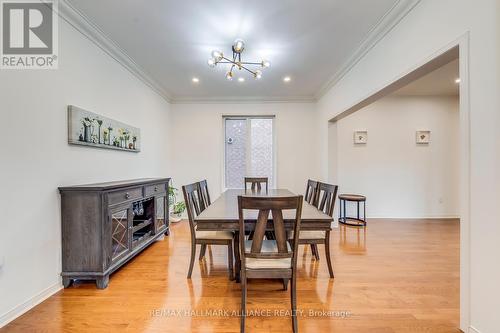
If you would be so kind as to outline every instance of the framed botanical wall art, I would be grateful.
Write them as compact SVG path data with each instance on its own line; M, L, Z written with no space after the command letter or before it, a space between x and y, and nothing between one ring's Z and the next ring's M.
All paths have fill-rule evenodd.
M354 144L366 144L367 142L367 131L355 131L354 134Z
M429 144L430 142L430 131L428 130L418 130L420 131L416 131L416 143L419 144Z
M140 152L141 142L140 129L77 107L69 104L68 109L68 144L79 145L97 148L112 149L133 152Z

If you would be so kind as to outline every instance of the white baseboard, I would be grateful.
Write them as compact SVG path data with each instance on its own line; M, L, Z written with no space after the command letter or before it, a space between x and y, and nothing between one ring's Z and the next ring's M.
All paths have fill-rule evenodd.
M367 217L367 223L371 220L401 220L401 223L405 223L405 220L420 220L418 219L427 220L434 220L432 219L439 220L446 220L450 219L451 220L460 219L459 217L455 216L447 216L445 217L416 217L412 218L408 217L399 218L391 217ZM337 218L332 222L332 227L334 228L338 228L340 224Z
M389 217L383 216L385 217L379 216L367 216L367 219L385 219L392 220L396 219L401 220L409 220L428 219L460 219L460 217L458 216L428 216L408 217Z
M481 333L481 332L472 326L469 326L469 328L468 333Z
M0 329L7 324L28 311L54 294L63 288L61 283L59 282L51 286L50 286L36 295L24 302L16 306L12 309L4 314L0 314Z

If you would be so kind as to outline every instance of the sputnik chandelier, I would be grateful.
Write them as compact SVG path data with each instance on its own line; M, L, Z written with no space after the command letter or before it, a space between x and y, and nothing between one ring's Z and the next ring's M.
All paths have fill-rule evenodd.
M235 69L240 70L244 70L252 74L255 79L261 79L262 75L262 71L258 69L254 70L247 67L252 66L258 66L262 68L266 68L270 66L270 62L266 60L262 60L259 62L245 62L241 60L241 55L245 48L245 44L243 40L238 39L233 42L232 48L232 59L225 57L223 53L219 50L215 50L211 52L212 57L208 61L208 65L213 68L219 64L229 64L231 65L229 70L226 74L226 80L232 80L234 76ZM241 77L239 81L243 80Z

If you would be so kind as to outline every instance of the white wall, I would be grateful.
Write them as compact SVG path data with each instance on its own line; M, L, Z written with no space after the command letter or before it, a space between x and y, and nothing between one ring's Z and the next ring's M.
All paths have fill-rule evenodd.
M57 186L153 176L167 176L171 174L168 128L170 123L168 103L65 22L60 20L59 33L60 61L58 70L6 70L0 72L0 105L1 121L0 140L2 147L0 158L1 209L0 256L5 258L4 268L0 270L0 326L34 301L53 292L60 287L61 255L60 199ZM142 153L134 153L69 146L67 142L67 117L66 108L69 103L140 128L142 137Z
M358 193L368 196L367 217L403 218L450 217L459 217L459 122L458 97L414 96L397 96L384 98L348 116L337 121L337 136L331 139L330 144L337 147L336 171L340 192L347 193ZM431 141L430 145L418 145L415 141L415 130L431 130ZM368 144L359 145L353 144L353 133L357 130L368 130Z
M172 104L172 111L173 133L175 140L175 145L173 151L174 166L173 177L175 186L179 188L183 185L206 178L212 197L216 198L221 192L223 184L223 159L224 137L222 115L275 115L276 157L276 164L277 187L290 189L296 193L304 193L307 178L317 178L319 171L319 167L317 163L317 149L315 113L315 105L308 103L275 103L243 104Z
M462 36L465 44L469 40L469 49L462 49L460 68L462 74L468 68L470 77L463 77L463 82L469 83L469 92L466 84L462 84L461 99L462 111L470 109L470 122L465 122L462 133L466 133L469 123L470 139L461 136L461 157L467 152L470 143L470 165L461 160L461 166L469 166L471 172L463 175L463 188L470 186L470 198L466 195L461 196L462 237L461 242L461 328L466 331L470 328L483 333L496 332L500 326L500 318L496 312L500 307L498 283L500 279L500 266L491 263L492 254L500 253L500 244L498 240L500 225L492 215L500 199L500 165L499 150L500 134L498 130L500 117L499 91L500 87L499 67L500 51L498 45L500 41L498 0L469 1L463 0L422 0L406 17L358 62L351 69L318 103L319 117L320 144L324 143L320 154L323 176L328 174L327 144L329 119L361 101L421 64ZM462 114L462 119L466 120L466 114Z

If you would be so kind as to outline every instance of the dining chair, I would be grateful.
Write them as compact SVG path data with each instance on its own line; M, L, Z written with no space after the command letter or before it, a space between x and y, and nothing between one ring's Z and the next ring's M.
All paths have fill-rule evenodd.
M310 180L310 178L307 182L305 194L304 199L307 202L312 205L314 205L316 200L317 189L318 185L318 181Z
M266 192L268 192L268 177L244 177L244 187L246 192L248 189L248 184L251 184L251 191L255 191L260 192L262 189L262 184L265 184Z
M325 247L325 252L330 278L334 278L334 274L330 254L330 230L305 230L300 232L299 244L309 244L316 260L320 259L317 245L322 243ZM321 211L330 216L333 217L333 213L338 189L339 186L318 182L316 191L316 195L312 205L316 206ZM293 238L293 233L289 236Z
M316 200L317 193L318 187L319 182L309 179L307 182L305 194L304 199L308 203L317 207ZM317 244L310 244L311 249L312 253L317 260L319 260L319 255L317 249Z
M206 179L199 182L198 182L200 189L200 197L201 195L200 204L200 210L201 212L207 208L211 203L208 187L207 181ZM204 257L206 252L207 244L201 244L199 259L200 260Z
M268 192L268 177L244 177L244 181L245 193L248 189L248 184L251 184L251 191L254 192L261 192L262 190L262 185L260 184L265 183L266 193ZM252 239L253 235L253 231L248 231L247 229L246 234L248 239ZM272 239L275 236L273 236L271 231L268 231L267 234L268 238Z
M202 248L200 250L200 259L202 259L207 245L224 245L228 246L228 259L229 279L233 280L233 233L229 231L204 231L198 230L194 219L202 212L204 208L200 185L199 183L193 183L182 187L184 198L186 205L191 235L191 254L189 268L187 278L191 278L196 251L196 245L200 244Z
M239 232L241 259L241 286L242 290L241 307L241 323L240 332L245 332L247 285L247 279L270 278L278 278L286 281L291 280L291 304L293 333L297 332L297 323L296 310L297 306L296 291L296 276L297 256L303 196L275 197L256 197L238 196L239 226ZM245 240L245 222L244 213L248 210L258 211L257 219L254 230L254 236L252 240ZM285 226L283 218L283 210L295 210L294 225L293 225L295 237L292 241L287 241ZM266 229L274 230L275 240L270 240L265 238ZM272 219L270 224L269 215L271 211Z
M207 181L206 179L199 182L199 184L201 193L202 201L205 209L206 208L211 204Z

